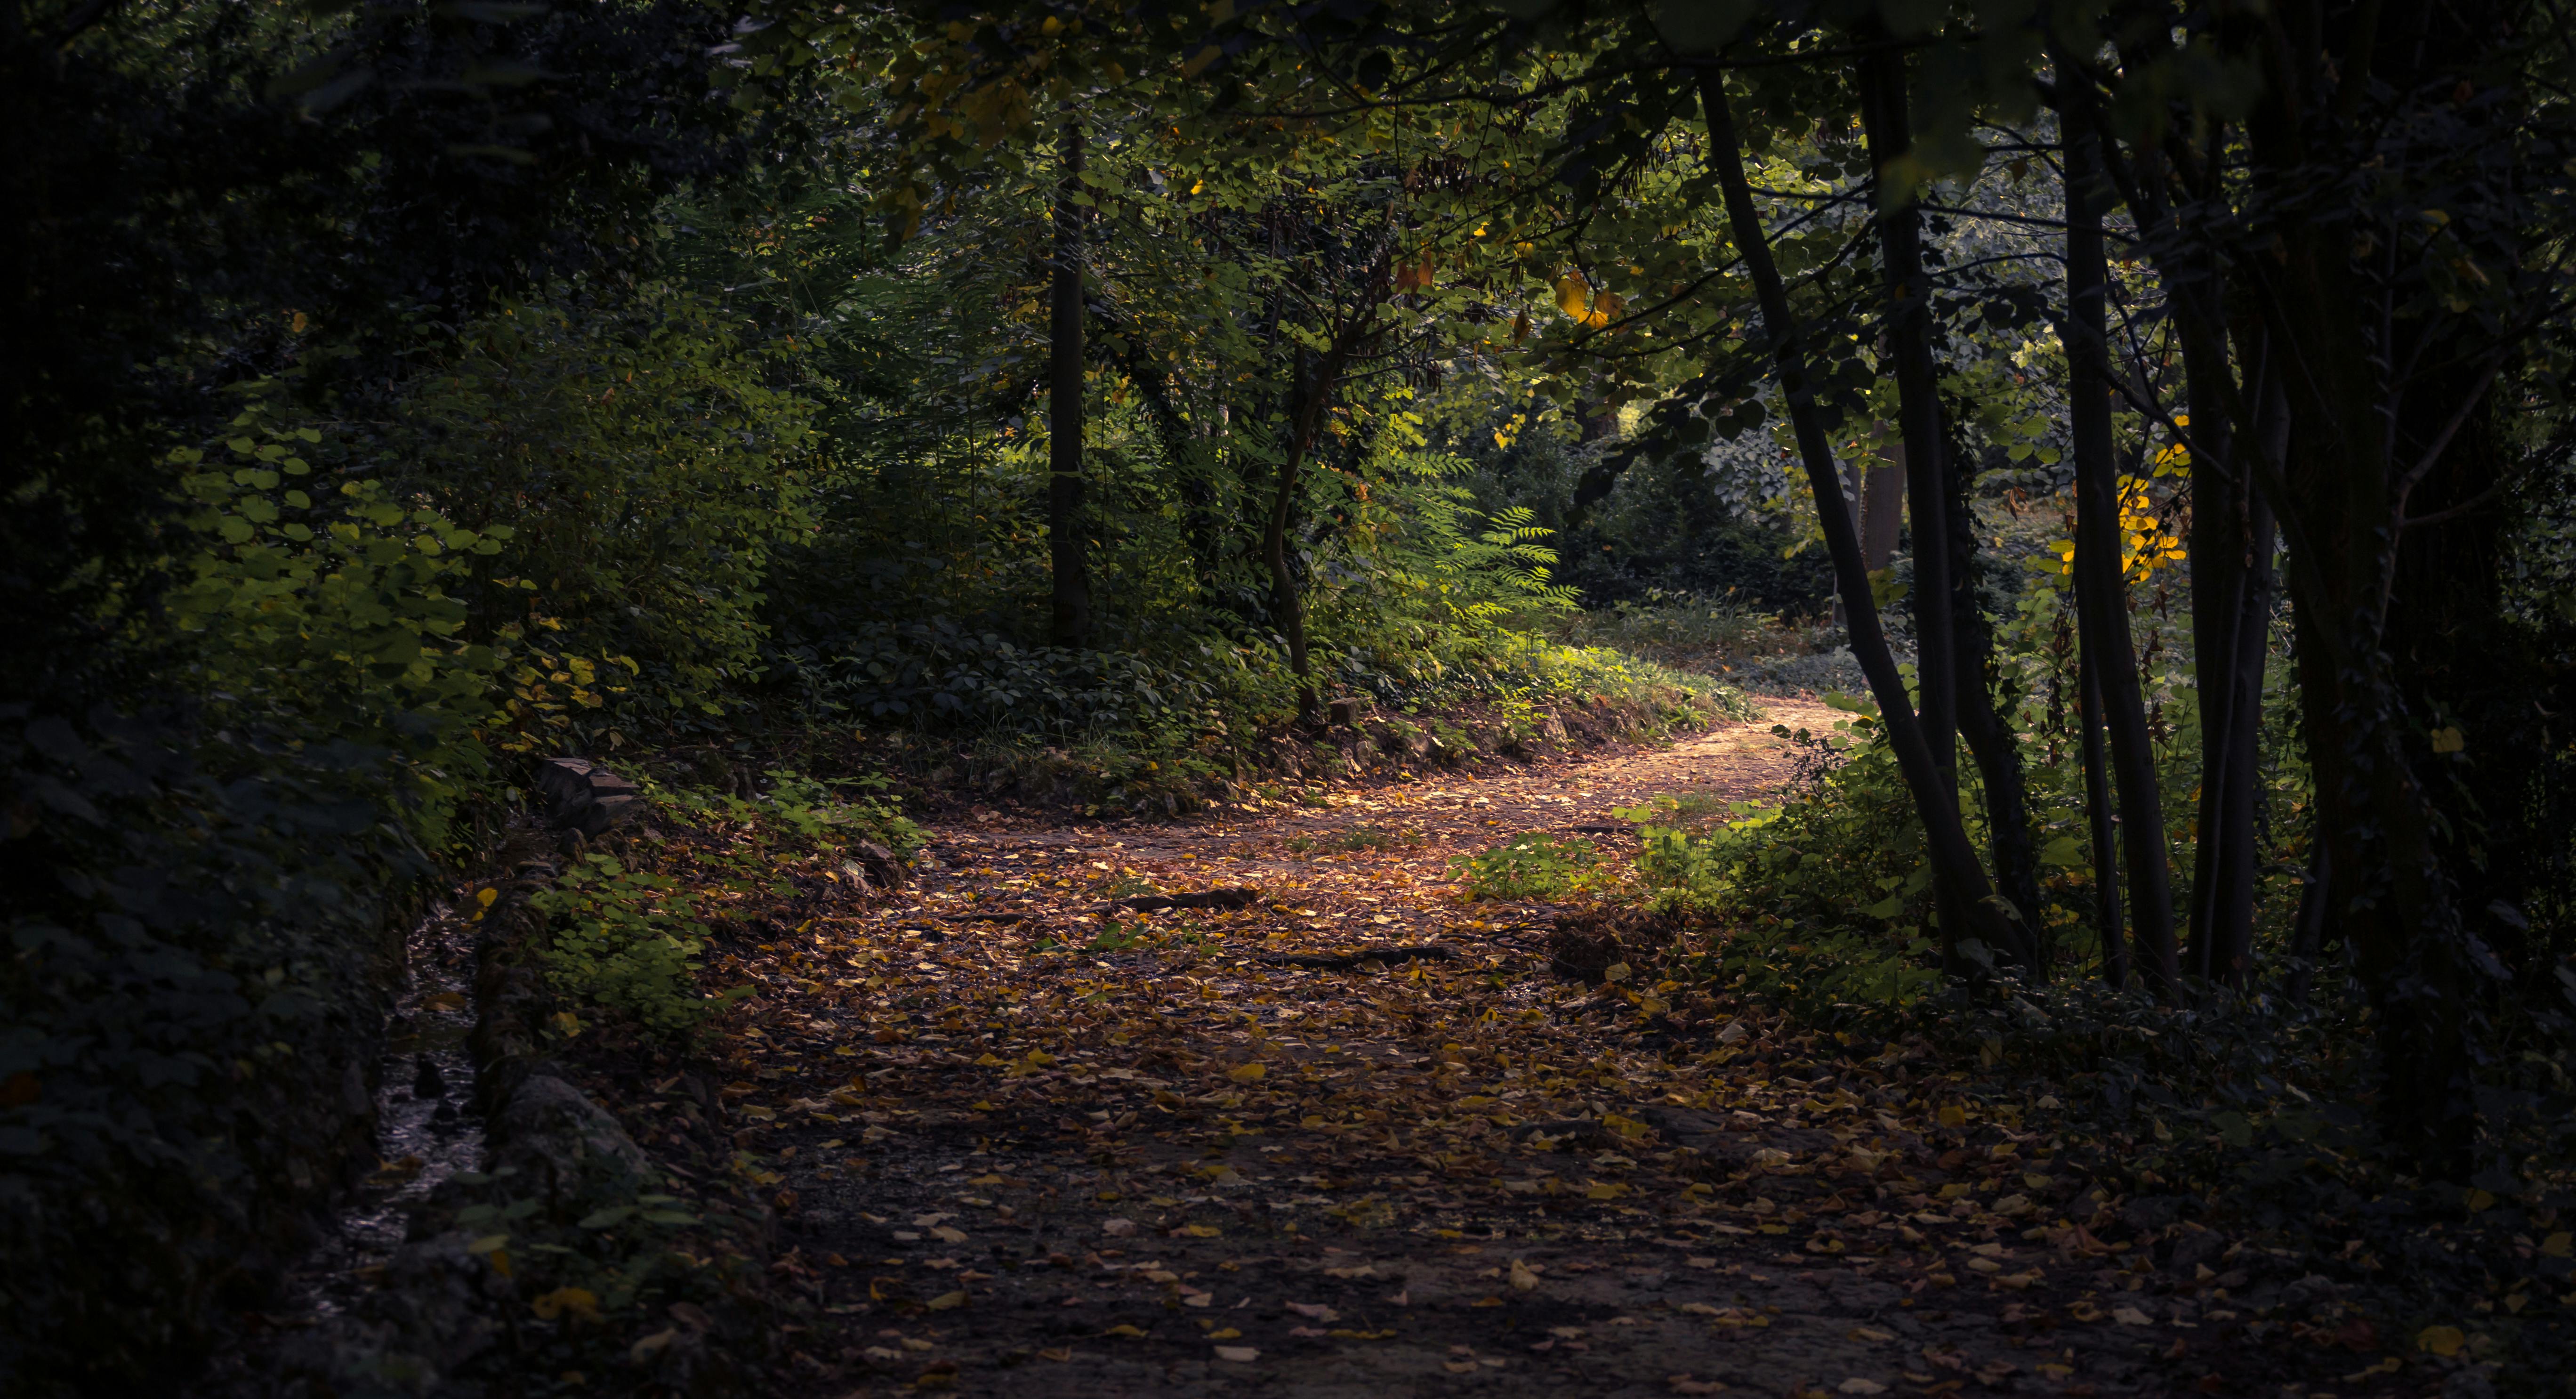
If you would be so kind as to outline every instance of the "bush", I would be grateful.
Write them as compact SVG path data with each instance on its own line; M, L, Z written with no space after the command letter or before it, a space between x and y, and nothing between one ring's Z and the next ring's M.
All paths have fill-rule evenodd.
M1541 833L1525 833L1476 856L1452 857L1451 874L1466 883L1470 897L1491 900L1563 898L1600 887L1610 875L1603 868L1598 848L1587 840L1554 837Z
M628 869L611 855L587 854L530 902L550 923L537 957L555 991L575 1001L623 1013L648 1030L667 1034L688 1030L740 996L706 997L695 982L707 929L696 917L695 895L677 881L652 872Z
M462 639L463 607L450 589L496 541L336 470L339 443L317 428L279 425L258 387L218 440L174 455L190 508L167 538L165 606L130 600L91 620L160 681L155 707L68 720L19 705L0 709L0 751L9 761L10 958L0 968L0 1364L13 1394L144 1384L202 1346L203 1333L226 1310L262 1305L277 1269L307 1244L311 1208L372 1161L370 1081L402 915L432 869L427 852L469 843L482 756L473 734L503 654Z
M380 439L378 468L394 488L503 543L467 596L475 640L525 642L525 664L514 670L509 722L535 744L595 741L616 724L691 724L735 705L758 673L764 626L759 614L772 551L809 532L807 403L771 385L781 350L759 346L718 306L664 287L646 286L605 310L577 285L548 298L506 306L471 323L432 367L404 388L392 427Z

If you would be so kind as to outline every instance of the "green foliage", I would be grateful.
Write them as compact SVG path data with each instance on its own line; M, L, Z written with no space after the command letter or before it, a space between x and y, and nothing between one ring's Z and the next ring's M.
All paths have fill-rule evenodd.
M467 1257L483 1300L504 1318L489 1346L470 1356L413 1356L404 1342L439 1343L440 1335L411 1333L400 1316L379 1333L388 1339L383 1353L342 1359L381 1384L398 1385L424 1360L469 1382L508 1386L532 1374L574 1373L701 1394L744 1393L749 1360L769 1354L780 1317L758 1294L751 1270L761 1240L747 1195L765 1173L744 1161L731 1178L677 1195L678 1182L628 1174L611 1161L593 1157L562 1177L539 1181L517 1169L458 1173L422 1217L424 1227L471 1237ZM701 1325L715 1330L701 1341L693 1334Z
M926 831L902 813L898 799L886 794L891 782L881 774L826 781L789 768L766 769L770 787L754 797L696 787L684 781L662 782L646 772L638 784L657 808L680 820L737 831L743 852L755 856L773 851L842 852L852 841L865 840L885 845L896 857L908 859L926 840Z
M525 641L530 656L512 672L511 749L593 740L614 725L684 725L736 706L759 672L762 588L772 551L811 530L807 509L810 403L772 384L787 348L749 339L740 318L691 293L649 283L605 304L581 286L502 307L470 324L405 388L399 420L386 442L388 477L472 529L508 528L470 598L474 639Z
M568 999L621 1012L651 1030L670 1034L689 1030L743 993L708 998L699 991L695 976L707 929L697 918L695 892L668 876L629 868L612 856L595 853L582 856L553 886L533 897L531 905L548 917L548 928L537 955L551 985Z
M1477 855L1453 857L1450 863L1451 876L1465 882L1470 897L1487 900L1546 899L1567 897L1601 888L1612 873L1603 866L1597 845L1579 838L1560 838L1541 833L1525 833Z
M1780 804L1730 803L1723 818L1695 831L1656 821L1681 812L1671 801L1623 811L1621 816L1642 824L1639 878L1659 910L1715 918L1769 917L1804 927L1896 928L1920 923L1928 903L1929 868L1923 864L1920 828L1873 719L1857 715L1826 736L1774 727L1805 755L1805 777Z
M189 642L190 674L220 725L292 734L296 743L348 743L384 751L399 770L389 794L415 834L435 848L447 845L458 807L473 796L487 764L470 728L487 717L504 653L465 638L466 607L456 592L470 587L475 560L499 553L514 531L502 523L482 532L461 528L428 507L403 508L379 480L321 477L304 455L333 445L313 426L283 426L256 384L250 402L218 443L171 453L194 512L184 518L193 550L176 561L166 618Z

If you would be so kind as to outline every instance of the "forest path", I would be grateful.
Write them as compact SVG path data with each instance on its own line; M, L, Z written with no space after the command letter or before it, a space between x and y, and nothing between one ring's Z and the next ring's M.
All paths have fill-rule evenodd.
M2061 1261L1973 1199L1891 1198L1895 1162L1940 1181L1930 1110L1851 1064L1736 1031L1733 1044L1652 1028L1628 998L1550 975L1543 906L1463 902L1446 864L1523 831L1627 830L1614 808L1694 790L1742 800L1776 788L1791 766L1772 723L1827 729L1835 714L1809 701L1768 700L1769 714L1670 745L1337 795L1332 808L1042 829L994 817L936 830L917 884L857 917L817 919L779 955L730 1039L733 1102L779 1202L792 1253L778 1266L847 1327L829 1393L1385 1395L1945 1392L1965 1382L2055 1395L2129 1392L2146 1344L2083 1301L2061 1334L2041 1297ZM1251 886L1263 895L1248 907L1099 915L1109 897ZM1436 939L1452 957L1328 971L1276 959ZM2010 1164L2009 1191L2063 1197L2079 1185L1979 1144L1974 1159Z

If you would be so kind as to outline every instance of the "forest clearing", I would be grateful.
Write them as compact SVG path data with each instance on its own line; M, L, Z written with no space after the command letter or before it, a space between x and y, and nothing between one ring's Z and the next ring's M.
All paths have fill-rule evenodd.
M0 759L0 1393L421 1399L958 1393L2217 1395L2336 1399L2576 1396L2576 16L2559 0L255 0L0 0Z

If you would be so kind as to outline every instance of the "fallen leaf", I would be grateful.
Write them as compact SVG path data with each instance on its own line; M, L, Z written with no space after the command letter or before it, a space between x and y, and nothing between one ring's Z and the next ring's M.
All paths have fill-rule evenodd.
M2466 1336L2460 1328L2446 1325L2433 1325L2421 1330L2416 1339L2420 1349L2442 1358L2455 1358L2465 1346Z
M2119 1324L2130 1326L2152 1326L2153 1320L2136 1307L2122 1306L2114 1309L2111 1314L2113 1320Z
M1287 1303L1285 1309L1319 1323L1329 1323L1338 1319L1340 1315L1337 1310L1327 1304Z
M1886 1385L1863 1378L1854 1377L1845 1379L1837 1388L1840 1393L1856 1395L1879 1395L1887 1392Z
M596 1322L602 1320L597 1305L597 1295L584 1288L567 1286L542 1295L533 1300L533 1311L541 1319L552 1320L565 1313L584 1321Z
M1250 1363L1258 1359L1260 1352L1256 1347L1240 1346L1218 1345L1213 1348L1216 1359L1234 1363Z
M1530 1291L1538 1285L1540 1270L1532 1267L1519 1259L1513 1259L1510 1264L1508 1281L1511 1287L1520 1291Z

